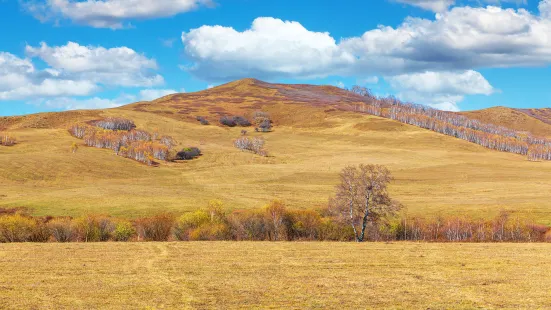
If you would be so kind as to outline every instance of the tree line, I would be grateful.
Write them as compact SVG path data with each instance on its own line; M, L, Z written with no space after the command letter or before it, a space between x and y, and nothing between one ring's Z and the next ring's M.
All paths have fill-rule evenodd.
M68 217L33 217L21 210L12 210L0 209L0 242L94 242L117 241L302 241L357 241L359 231L355 232L349 223L327 209L289 209L281 202L275 201L260 209L226 211L218 201L213 201L205 208L179 215L166 213L131 220L100 215L88 215L74 218ZM510 213L503 212L491 219L478 219L465 216L444 216L429 218L401 216L367 222L364 232L364 241L415 241L438 242L551 242L551 227L537 224Z
M531 160L551 160L551 140L534 136L529 133L516 131L505 127L484 123L456 113L438 110L422 105L405 103L394 97L378 97L374 95L366 87L354 86L350 91L363 97L363 102L346 108L359 112L392 119L407 124L416 126L461 139L495 150L525 155Z

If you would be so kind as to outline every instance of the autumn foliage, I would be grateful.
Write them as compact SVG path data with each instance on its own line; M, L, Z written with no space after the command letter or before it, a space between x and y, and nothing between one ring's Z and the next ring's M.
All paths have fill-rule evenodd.
M456 113L438 110L422 105L405 103L394 97L383 98L374 96L369 90L363 87L355 86L350 90L363 97L364 102L345 108L360 112L387 118L411 125L423 128L478 144L487 148L501 151L525 155L531 160L551 160L551 140L533 136L524 132L520 132L507 128L481 122Z
M170 152L177 144L175 140L169 136L162 136L158 139L153 135L147 131L135 129L125 130L120 128L134 128L133 122L128 120L120 119L108 119L108 121L99 121L95 122L96 126L85 124L75 124L68 130L73 136L84 140L85 145L98 148L112 149L117 155L128 158L150 165L156 164L156 160L161 160L165 161L170 160ZM103 127L117 128L119 129L106 129ZM106 126L97 126L101 124Z
M0 212L0 243L13 242L82 242L127 241L213 241L217 240L244 241L354 241L356 237L351 225L327 209L288 209L281 201L274 201L260 209L227 211L220 202L212 201L207 207L178 216L167 213L149 217L136 219L132 221L100 215L89 215L77 218L63 217L33 217L23 213ZM462 216L439 216L427 218L419 217L394 216L375 221L368 222L365 241L401 241L450 242L551 242L551 230L548 226L537 224L526 218L510 212L502 212L494 218L484 219Z

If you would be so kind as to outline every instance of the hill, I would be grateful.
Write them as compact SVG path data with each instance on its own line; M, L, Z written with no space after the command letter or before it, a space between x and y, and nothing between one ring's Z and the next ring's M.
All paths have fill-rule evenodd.
M476 119L483 122L505 127L516 130L529 132L537 136L546 137L551 137L551 109L516 109L504 107L496 107L487 109L460 113L470 118Z
M475 144L384 118L342 110L335 107L351 107L363 101L362 97L335 87L325 86L271 84L247 78L197 93L171 95L149 102L140 102L114 109L40 114L0 119L0 127L11 132L20 141L16 146L0 148L0 180L2 187L0 194L0 207L28 206L38 215L79 215L85 213L104 213L123 216L138 216L165 211L182 212L204 206L211 199L223 200L227 208L256 208L276 198L283 200L292 208L306 208L325 205L338 180L338 172L347 164L372 163L387 165L396 178L391 188L392 195L406 205L408 213L420 215L457 214L494 215L503 208L533 215L544 223L551 223L551 202L548 198L548 190L551 186L551 162L530 162L524 156L490 150ZM173 163L162 162L158 167L150 167L116 155L110 150L84 147L81 141L69 135L67 129L74 123L100 119L108 116L125 117L134 120L138 128L170 135L178 141L178 147L199 146L205 155L192 161ZM270 112L276 129L269 133L257 133L249 129L249 136L264 136L270 157L262 157L240 151L233 147L233 140L240 136L241 127L229 128L217 125L219 116L225 114L250 116L256 110ZM195 119L202 115L212 123L204 127ZM74 155L70 149L72 143L82 144ZM528 124L531 116L523 112Z

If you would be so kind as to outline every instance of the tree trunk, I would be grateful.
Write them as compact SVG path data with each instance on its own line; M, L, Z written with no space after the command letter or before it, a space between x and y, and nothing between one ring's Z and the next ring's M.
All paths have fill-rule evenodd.
M358 242L363 242L367 225L369 213L369 205L370 195L368 195L364 197L365 199L364 205L365 205L363 221L362 222L362 228L360 237L358 238Z

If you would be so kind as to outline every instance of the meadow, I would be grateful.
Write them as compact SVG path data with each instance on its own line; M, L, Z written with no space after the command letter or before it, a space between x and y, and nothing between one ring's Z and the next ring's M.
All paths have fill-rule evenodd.
M551 201L547 192L551 185L551 162L530 162L523 156L489 150L467 142L381 118L335 111L323 117L327 128L279 125L270 134L249 133L264 136L270 157L261 157L235 149L231 142L240 135L240 129L201 125L143 112L112 110L103 115L120 115L131 118L142 128L159 131L171 135L184 146L199 146L204 155L195 160L183 163L164 163L159 167L150 167L115 155L113 151L80 146L76 154L71 154L70 145L79 140L70 136L66 129L50 129L24 128L13 131L20 143L16 146L1 149L0 178L2 182L0 207L31 207L35 215L74 216L103 213L116 216L135 217L167 211L180 213L201 208L213 199L222 200L228 209L245 209L258 208L274 199L281 199L291 208L309 208L325 206L338 181L338 173L347 164L369 163L386 165L396 178L391 187L391 195L403 203L412 215L473 214L483 217L495 216L502 209L526 213L536 218L543 224L551 224Z
M96 309L100 308L125 309L250 308L321 309L325 308L460 309L488 309L551 308L551 264L547 258L551 255L551 248L545 244L507 244L368 243L220 242L174 243L0 244L0 293L0 308L25 309Z

